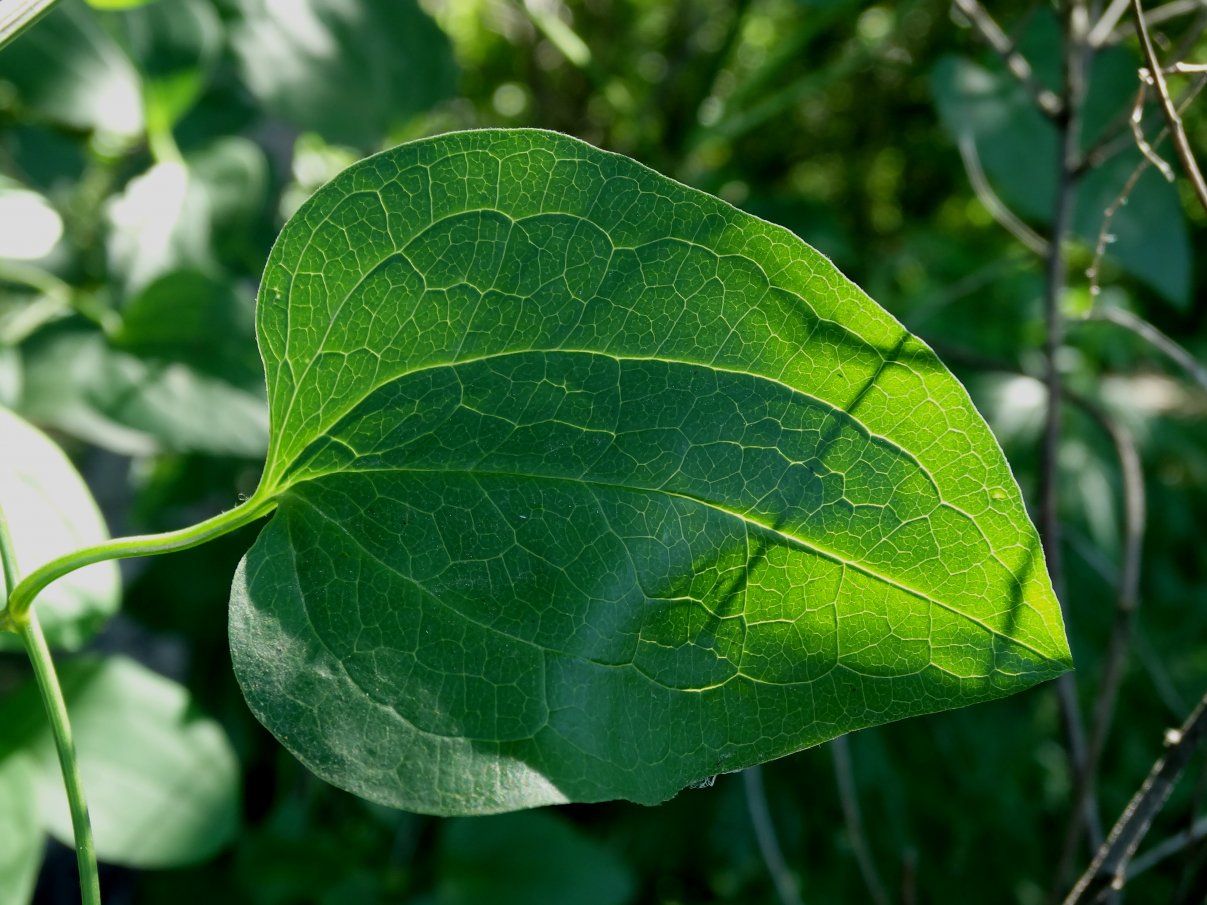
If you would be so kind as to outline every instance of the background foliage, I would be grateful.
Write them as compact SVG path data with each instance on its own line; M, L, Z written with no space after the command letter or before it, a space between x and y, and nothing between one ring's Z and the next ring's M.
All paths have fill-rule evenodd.
M278 227L315 188L362 154L406 139L462 127L527 125L558 129L624 154L798 232L938 351L969 387L1004 446L1026 495L1035 499L1044 393L1038 381L1044 263L998 225L971 185L958 145L971 146L997 196L1041 234L1049 225L1057 143L1051 126L945 1L868 5L838 0L739 0L726 4L624 0L430 0L158 0L146 4L65 2L0 54L0 402L51 432L82 470L114 534L170 530L226 508L254 488L267 440L262 377L252 335L252 297ZM58 643L89 648L65 677L83 706L120 686L143 701L102 757L126 758L148 739L172 753L153 777L179 806L183 774L207 789L168 839L153 821L103 855L108 901L685 903L775 901L737 775L653 809L617 804L445 821L381 809L325 786L283 752L249 714L229 666L224 614L231 573L255 529L180 555L124 564L122 609L93 637L64 637ZM858 901L867 897L839 781L849 757L870 851L891 901L1044 902L1052 884L1072 791L1053 691L1044 688L1007 701L884 727L768 765L763 776L780 845L807 902ZM1129 428L1139 441L1150 502L1139 623L1101 773L1100 809L1109 826L1158 754L1163 729L1180 721L1207 683L1207 561L1198 555L1196 527L1207 514L1207 398L1139 339L1109 323L1074 321L1062 365L1069 383ZM1207 354L1207 301L1195 263L1207 225L1183 188L1149 172L1114 222L1097 303L1140 313L1202 358ZM1066 539L1068 625L1084 707L1090 708L1107 649L1122 541L1118 466L1108 437L1080 409L1068 409L1059 488ZM1085 181L1075 213L1068 311L1089 308L1088 267L1103 215L1139 158L1128 143ZM1133 100L1139 56L1127 33L1093 63L1082 143L1117 134ZM1050 85L1059 83L1059 28L1047 3L994 10ZM1150 869L1129 887L1132 901L1165 902L1194 887L1197 852ZM0 825L35 806L11 790L44 785L45 765L26 755L0 758ZM75 895L71 852L50 842L37 900L68 901ZM1188 781L1165 813L1154 839L1186 827L1201 804L1200 782ZM1169 47L1190 36L1190 60L1207 55L1200 12L1161 25ZM25 859L0 851L0 903L21 900ZM0 693L27 680L23 657L0 654ZM1192 145L1207 148L1207 119L1193 106L1186 116ZM21 692L6 697L1 726L23 726ZM112 604L91 602L92 632Z

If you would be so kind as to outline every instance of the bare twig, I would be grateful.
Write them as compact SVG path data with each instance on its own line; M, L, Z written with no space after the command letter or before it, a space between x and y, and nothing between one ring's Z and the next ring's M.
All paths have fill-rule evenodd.
M1091 296L1096 298L1100 290L1099 276L1101 264L1107 246L1111 240L1110 227L1119 210L1127 203L1139 180L1148 167L1157 160L1168 172L1168 167L1156 154L1155 149L1169 133L1168 125L1162 128L1150 143L1145 140L1137 118L1146 93L1142 85L1130 120L1133 124L1134 139L1142 151L1147 150L1130 175L1119 194L1106 209L1098 235L1093 260L1086 273L1090 281ZM1207 83L1207 73L1201 76L1178 98L1178 112L1184 111ZM1082 161L1083 168L1092 158L1088 154ZM1092 165L1102 163L1101 158ZM1173 174L1167 172L1167 179Z
M1130 0L1114 0L1111 4L1090 30L1087 36L1087 43L1092 47L1099 47L1111 34L1127 9Z
M838 791L848 836L858 867L871 901L876 905L888 905L889 901L871 853L863 823L853 771L848 736L839 736L830 743Z
M1077 817L1094 795L1098 769L1115 712L1119 689L1130 650L1136 611L1139 601L1139 579L1146 514L1145 490L1139 454L1131 435L1102 409L1088 399L1077 398L1078 407L1088 414L1111 439L1119 464L1124 503L1122 562L1118 577L1115 616L1105 664L1094 705L1085 767L1075 778L1073 794L1072 816L1067 824L1058 873L1063 880L1072 865L1081 835L1082 822Z
M1127 866L1126 877L1129 881L1170 857L1179 853L1203 838L1207 837L1207 817L1200 817L1188 828L1172 835L1161 842L1154 845L1138 856Z
M1085 43L1088 12L1085 0L1068 0L1064 23L1064 84L1060 116L1056 119L1059 135L1058 183L1052 219L1052 231L1045 269L1044 305L1046 332L1044 347L1044 382L1048 396L1045 417L1039 493L1039 519L1042 544L1053 586L1067 620L1068 616L1058 500L1059 460L1062 432L1063 379L1059 367L1065 336L1065 323L1060 300L1066 286L1066 263L1064 241L1071 227L1076 187L1075 175L1079 162L1078 144L1089 50ZM1069 673L1056 679L1056 691L1074 784L1087 781L1088 749L1074 681ZM1095 798L1086 797L1082 807L1069 819L1082 821L1092 847L1100 845L1101 831ZM1054 883L1062 888L1066 876L1058 872Z
M1203 9L1207 4L1207 0L1174 0L1149 11L1145 16L1146 24L1151 27ZM1115 30L1101 42L1101 46L1117 44L1133 33L1133 28L1124 26Z
M1008 208L998 197L989 184L982 168L973 136L968 132L963 132L959 137L958 146L969 180L978 199L994 219L1028 249L1040 256L1047 256L1049 243L1029 227Z
M1207 369L1194 358L1189 351L1150 323L1126 310L1107 306L1097 306L1087 315L1087 319L1107 321L1127 329L1166 356L1185 371L1190 378L1207 393Z
M1148 79L1157 93L1176 152L1202 206L1207 212L1207 186L1190 147L1179 113L1171 97L1162 67L1156 56L1140 0L1132 0L1136 32L1142 46L1148 65Z
M742 774L747 803L760 853L772 879L781 905L802 905L795 879L787 867L769 811L763 780L761 767L755 766L744 770Z
M982 38L1000 57L1014 77L1029 91L1041 112L1050 118L1056 119L1062 115L1064 105L1061 97L1040 83L1035 76L1029 63L997 23L977 0L954 0L955 5L967 18Z
M1174 182L1175 177L1172 169L1166 161L1160 157L1149 143L1144 135L1142 126L1144 105L1146 97L1146 91L1143 84L1137 94L1129 120L1133 137L1136 145L1145 159L1160 172L1167 182Z
M1155 817L1164 805L1180 776L1207 734L1207 696L1204 696L1179 730L1168 730L1166 736L1167 752L1155 762L1147 778L1124 810L1105 843L1099 849L1092 862L1065 900L1064 905L1098 901L1111 890L1121 890L1126 882L1129 863Z

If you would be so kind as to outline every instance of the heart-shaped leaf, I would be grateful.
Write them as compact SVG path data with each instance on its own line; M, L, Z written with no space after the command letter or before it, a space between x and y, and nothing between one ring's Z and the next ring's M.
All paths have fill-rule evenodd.
M274 498L279 510L239 567L231 597L232 662L254 713L307 765L326 780L377 801L430 813L485 813L571 800L661 801L691 782L786 754L862 727L1006 695L1067 670L1070 656L1036 536L1001 451L962 388L931 352L796 236L620 157L553 133L503 130L453 134L408 144L356 164L311 198L286 226L271 255L259 295L258 336L267 371L272 441L256 506Z

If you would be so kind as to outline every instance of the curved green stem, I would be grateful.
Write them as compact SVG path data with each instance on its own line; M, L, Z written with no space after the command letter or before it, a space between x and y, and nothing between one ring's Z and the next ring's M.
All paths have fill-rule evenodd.
M30 618L30 607L37 595L51 582L82 567L106 560L164 553L188 549L235 530L270 513L276 506L276 500L256 495L240 505L191 527L161 534L118 538L62 556L40 567L18 583L9 596L6 612L0 614L0 628L8 627L20 631Z
M57 751L68 801L80 879L82 905L101 905L98 870L88 810L66 706L52 658L36 615L31 612L19 631L32 664Z
M33 668L58 754L69 805L79 872L82 905L101 905L98 869L87 805L65 702L48 646L35 613L30 613L20 628L20 633ZM5 594L18 587L15 554L4 513L0 510L0 562L3 568Z

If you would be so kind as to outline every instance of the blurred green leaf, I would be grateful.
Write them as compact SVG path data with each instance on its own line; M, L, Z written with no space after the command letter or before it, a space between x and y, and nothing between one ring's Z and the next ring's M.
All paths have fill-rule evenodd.
M577 905L623 905L633 898L636 886L631 871L622 861L604 847L580 834L565 820L547 812L530 812L489 817L455 819L443 824L439 847L440 882L436 899L442 905L529 905L533 903L573 902Z
M483 130L418 141L357 163L312 197L283 229L259 290L258 335L268 377L272 439L258 500L276 500L277 512L241 565L232 590L230 632L234 668L255 715L323 779L376 801L429 813L487 813L568 800L662 801L692 782L796 751L860 727L1006 695L1065 671L1070 659L1036 535L1002 454L962 388L931 352L796 236L624 159L552 132Z
M0 504L10 525L20 575L25 574L63 555L108 539L108 530L85 482L59 447L36 428L6 409L0 407L0 437L4 437L0 467ZM78 570L53 583L39 595L37 607L50 646L73 649L85 643L116 610L120 600L119 574L115 562L103 562ZM0 649L19 649L20 643L16 635L0 635Z
M0 176L0 259L19 260L36 260L46 257L54 248L63 235L63 222L58 212L45 196Z
M121 279L127 295L134 295L160 275L182 267L211 270L216 268L212 250L209 199L206 187L183 162L170 161L156 164L145 173L130 181L121 195L113 198L108 207L108 217L111 230L108 245L110 265Z
M110 8L123 10L115 19L123 39L123 46L137 67L142 77L144 101L149 130L169 130L197 101L223 47L223 26L214 6L205 0L156 0L156 2L116 5Z
M194 863L212 856L232 840L240 824L240 785L238 765L226 735L217 723L197 712L185 688L124 657L81 658L62 664L60 672L88 799L98 858L108 862L149 869ZM40 807L50 833L69 846L73 838L55 750L48 732L43 729L31 749L38 758L36 785Z
M1056 191L1057 134L1055 126L1037 111L1027 91L1003 69L987 69L961 57L942 57L933 69L932 88L942 122L954 140L971 137L984 170L995 192L1018 214L1041 223L1050 223ZM1180 308L1189 304L1191 247L1177 190L1152 169L1141 177L1128 202L1115 216L1108 231L1116 238L1107 247L1106 255ZM1115 155L1103 165L1090 171L1079 181L1072 228L1075 235L1092 248L1096 245L1106 209L1116 199L1140 160L1140 152L1132 148ZM1118 115L1126 112L1131 100L1114 79L1092 82L1091 102L1104 112L1095 122L1100 124L1110 108ZM1125 50L1117 48L1098 56L1109 58L1098 67L1134 66Z
M129 60L103 26L96 13L81 0L62 0L53 10L0 54L0 82L10 82L23 105L33 113L52 122L84 130L97 130L127 138L138 135L143 129L141 90L138 75Z
M15 408L21 391L22 381L19 351L10 346L0 345L0 407Z
M391 129L452 94L456 71L447 37L413 0L237 0L242 18L234 27L232 43L248 87L270 112L303 130L317 131L331 142L369 149L378 147Z
M37 806L32 765L26 755L18 752L0 758L0 864L0 905L27 905L32 898L35 882L43 856L44 838Z
M98 332L70 325L43 331L23 346L26 363L20 409L26 416L116 452L132 455L147 455L162 451L203 451L218 454L254 457L262 456L267 444L267 415L259 376L251 384L239 360L237 338L221 335L212 347L200 345L196 339L182 347L170 347L143 325L137 327L139 341L165 356L136 354L113 344ZM177 300L158 294L147 303L134 306L140 319L154 319L147 309L159 305L163 319L196 317L184 297L178 311L170 304ZM205 357L212 348L213 360L204 368L189 364Z

